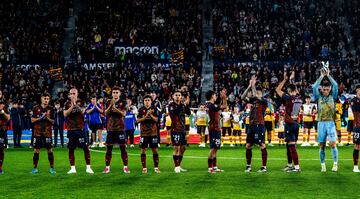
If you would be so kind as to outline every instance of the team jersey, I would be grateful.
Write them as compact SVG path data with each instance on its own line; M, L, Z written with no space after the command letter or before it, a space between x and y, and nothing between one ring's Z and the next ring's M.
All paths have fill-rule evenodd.
M7 124L9 119L8 120L4 114L0 114L0 132L6 132L7 128ZM4 113L9 114L9 111L7 107L5 105L3 109Z
M197 111L196 116L196 125L199 126L206 126L207 115L206 111Z
M95 124L102 124L101 115L101 114L96 108L95 109L93 104L89 104L87 108L86 107L86 111L89 110L93 109L94 107L94 109L89 115L89 123L92 125L93 124L97 125ZM95 104L101 109L102 109L102 107L100 103Z
M232 115L231 117L231 112L222 112L221 114L222 122L222 126L226 128L230 128L231 126L231 119Z
M78 100L76 103L78 104L73 108L71 112L66 118L66 124L67 130L84 130L84 124L85 126L84 117L83 105L82 101ZM71 101L67 101L65 105L65 110L68 110L71 106Z
M336 103L336 121L340 121L341 120L341 116L343 113L342 108L342 104L340 103Z
M265 115L264 120L268 122L271 121L273 121L273 116L271 111L269 107L267 107L265 111Z
M110 131L123 131L125 130L124 115L121 114L115 111L114 107L113 106L108 114L107 112L107 130ZM115 108L123 112L126 112L126 102L122 100L118 99L114 104ZM110 106L112 102L110 101L107 105L108 108Z
M234 112L232 121L233 129L234 130L241 130L240 122L241 118L240 119L241 115L239 114L235 114Z
M250 116L250 124L253 125L264 125L265 121L264 120L264 115L267 105L267 100L263 99L254 98L250 98L249 101L251 105Z
M166 119L165 123L166 127L171 127L172 124L170 116L169 115L165 117L165 121Z
M348 109L348 120L354 120L354 115L353 110L350 106Z
M171 126L172 132L185 132L186 130L185 126L186 120L186 114L190 115L191 114L189 106L185 105L181 103L179 104L175 104L177 103L173 102L169 104L169 113L171 120Z
M356 97L352 99L351 103L351 107L354 117L353 127L356 128L360 128L360 98Z
M157 121L154 121L149 115L144 121L140 122L140 136L144 137L151 136L156 136L157 134ZM142 118L147 115L147 114L149 111L153 111L153 113L151 113L152 116L157 117L159 116L158 113L157 109L151 106L152 107L147 108L144 106L138 110L138 119Z
M185 119L185 125L188 126L190 125L190 120L189 116L186 116Z
M209 117L209 123L208 130L211 131L221 131L220 124L220 112L221 108L220 105L212 104L214 103L209 102L207 105Z
M328 76L328 78L332 85L332 89L330 95L326 97L321 94L319 90L319 87L321 82L323 78L320 78L314 83L313 88L313 92L314 98L317 103L318 117L318 121L334 121L336 112L335 109L336 109L335 102L337 98L338 94L338 85L334 79L330 76Z
M53 120L54 118L54 110L52 107L48 106L45 108L39 105L34 107L32 117L35 118L42 118L42 119L34 123L34 136L41 136L52 137L52 129L53 123L46 119L44 118L47 117Z
M313 120L313 112L314 104L304 104L302 105L303 121L306 122L312 122Z
M285 94L283 94L282 98L285 102L284 101L285 107L285 123L293 123L297 122L300 109L302 105L302 101L301 96L297 95L296 96L292 96Z
M279 123L278 131L280 132L284 132L285 130L285 123L282 119Z

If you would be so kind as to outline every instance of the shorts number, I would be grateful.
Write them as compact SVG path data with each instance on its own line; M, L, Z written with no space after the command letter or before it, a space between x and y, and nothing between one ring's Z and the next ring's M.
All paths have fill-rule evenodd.
M79 143L84 143L85 141L85 139L83 138L79 138Z
M119 136L120 139L125 139L125 135L121 134Z
M46 138L46 143L51 143L52 142L51 138Z
M180 135L174 135L174 140L175 142L179 142L180 140Z
M359 139L360 137L360 133L355 133L354 131L353 137L354 135L354 139Z
M215 143L215 145L220 145L221 143L221 139L214 139Z
M152 141L153 145L154 144L158 143L158 138L153 138Z

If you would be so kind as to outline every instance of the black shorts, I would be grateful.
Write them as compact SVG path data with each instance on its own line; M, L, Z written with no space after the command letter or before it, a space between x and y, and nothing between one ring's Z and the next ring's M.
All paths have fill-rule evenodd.
M249 125L247 132L246 143L253 144L260 144L258 145L265 143L265 126L260 124L261 125Z
M197 132L199 135L204 134L205 134L206 126L197 126Z
M284 136L284 132L278 132L278 138L280 139L284 139L285 137Z
M3 132L5 131L0 131L0 149L3 149L7 147L8 140L7 139L7 131Z
M232 136L241 136L241 130L233 130L232 134L234 135Z
M35 149L39 149L43 148L50 149L52 148L52 137L38 136L34 136L33 141L33 146Z
M299 131L299 127L298 123L285 123L285 142L297 142L298 138Z
M311 129L313 126L313 122L304 122L304 128L309 129Z
M265 127L267 132L271 132L273 130L273 126L272 121L265 121Z
M144 149L147 148L158 148L158 137L156 136L147 136L143 137L140 137L140 142L139 144L140 148Z
M355 128L353 134L353 143L356 144L360 144L360 128Z
M102 130L103 129L103 125L101 124L91 124L90 126L89 124L89 129L93 132L91 133L96 133L97 130Z
M86 148L88 147L88 143L86 137L85 132L81 130L68 130L67 134L68 140L68 145L67 145L69 149L74 149L78 147L81 148Z
M354 128L353 130L353 120L350 120L348 121L347 132L353 132Z
M186 134L185 132L171 132L171 141L173 146L187 145Z
M221 132L219 131L209 131L210 147L212 149L214 148L219 149L221 145Z
M126 144L127 142L127 137L124 131L108 131L107 134L106 143L107 145L120 144Z
M317 123L318 125L318 121L314 121L313 124L316 132L318 128L318 127Z
M227 132L228 136L231 136L232 135L232 131L231 127L223 127L222 130L222 136L225 137Z

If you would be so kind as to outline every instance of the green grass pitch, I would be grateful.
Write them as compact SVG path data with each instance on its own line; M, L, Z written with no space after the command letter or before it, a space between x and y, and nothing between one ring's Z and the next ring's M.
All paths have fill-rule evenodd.
M92 167L95 175L85 174L85 164L82 150L76 149L76 162L77 174L70 175L66 174L69 169L67 150L58 148L54 149L56 174L50 175L46 151L41 150L39 165L39 174L34 175L30 173L32 168L32 149L7 149L5 153L4 174L0 176L0 198L355 198L360 196L359 186L360 174L352 172L353 165L352 156L352 147L339 147L339 171L335 173L331 172L332 161L330 148L326 150L328 172L321 174L317 147L298 148L302 173L287 173L280 171L286 164L285 148L277 146L268 148L268 173L255 173L261 163L259 147L253 149L253 173L244 173L245 165L245 147L234 148L224 147L218 152L218 166L226 171L223 173L207 174L207 158L208 148L199 148L194 145L187 149L183 160L182 167L188 169L188 172L177 174L173 172L172 149L163 146L159 149L161 174L154 174L151 150L148 150L147 163L149 174L141 174L142 170L138 148L128 148L130 174L122 174L122 162L119 154L120 150L115 148L112 161L110 174L103 174L105 149L92 150L91 155Z

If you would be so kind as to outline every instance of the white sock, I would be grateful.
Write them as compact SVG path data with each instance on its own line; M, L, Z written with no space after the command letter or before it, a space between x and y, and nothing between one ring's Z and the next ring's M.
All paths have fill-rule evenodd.
M110 169L110 166L106 166L106 169Z
M358 170L358 165L354 165L354 170Z
M300 169L299 165L295 165L295 169Z
M337 162L332 163L335 165L337 165Z
M125 166L123 168L125 169L129 167Z
M71 170L76 170L75 166L71 166Z
M86 169L91 169L91 166L90 165L86 165Z
M325 166L325 163L321 163L321 166Z
M288 167L292 167L292 164L288 164Z

